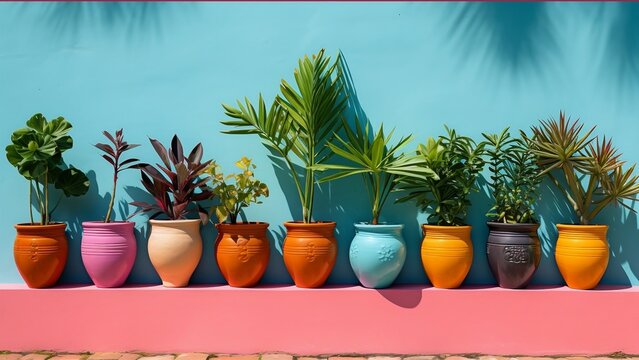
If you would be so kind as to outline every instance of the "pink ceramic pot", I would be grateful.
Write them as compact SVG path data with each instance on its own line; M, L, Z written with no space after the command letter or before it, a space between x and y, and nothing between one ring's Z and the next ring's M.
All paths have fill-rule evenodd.
M134 222L113 222L109 223L99 222L83 222L83 234L81 246L81 254L84 265L89 275L96 286L102 288L119 287L126 281L135 261L137 248L134 233Z

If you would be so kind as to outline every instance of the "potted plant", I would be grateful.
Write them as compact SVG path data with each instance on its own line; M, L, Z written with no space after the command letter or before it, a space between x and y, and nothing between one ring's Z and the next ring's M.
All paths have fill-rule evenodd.
M539 186L541 182L540 169L537 164L537 158L530 146L530 140L523 132L519 138L511 137L508 127L498 134L482 134L486 140L486 150L490 173L488 185L494 203L487 215L491 220L487 222L489 229L489 236L487 242L487 258L491 271L501 288L523 288L528 285L539 265L541 258L540 242L537 233L538 228L533 207L538 195Z
M88 221L82 223L83 231L81 246L81 254L83 263L89 275L96 286L101 288L118 287L124 284L135 262L137 248L134 232L134 223L129 221L112 221L112 215L116 197L118 177L121 172L128 169L135 168L138 160L134 158L125 159L121 158L125 152L139 146L135 144L130 144L123 139L123 129L115 131L115 136L106 131L102 133L111 144L99 143L94 146L103 152L102 156L113 168L113 180L111 196L104 220L100 221Z
M221 123L238 128L223 132L229 134L257 134L267 147L285 164L295 185L302 208L302 221L285 222L287 232L283 247L283 256L287 270L298 287L312 288L322 286L328 277L335 263L337 252L337 244L334 236L335 222L329 221L315 221L313 217L313 205L316 182L316 165L322 164L333 155L326 145L341 125L340 119L345 108L346 101L340 76L339 58L334 62L321 50L318 54L301 59L294 75L297 89L283 79L280 86L281 91L268 110L261 95L256 109L247 98L243 104L238 100L238 108L223 104L226 115L233 119Z
M190 277L198 264L202 253L202 242L200 232L200 224L206 223L208 215L205 209L196 202L211 199L212 195L207 185L208 177L202 177L211 161L201 162L203 154L202 145L198 143L186 157L180 139L175 135L168 150L156 139L149 140L162 162L154 166L144 163L137 166L141 169L141 180L144 187L154 199L154 204L140 201L132 202L131 205L139 207L139 212L151 213L150 219L151 231L148 242L149 259L166 287L187 287ZM200 219L188 219L187 217L192 210L198 211ZM156 219L161 216L169 219Z
M8 160L29 183L29 206L30 222L15 225L17 234L14 245L14 257L19 273L30 288L42 288L53 286L58 280L65 266L68 253L68 245L65 232L66 224L52 221L52 215L62 197L52 207L50 201L51 186L61 191L65 197L84 195L89 189L89 181L84 173L73 167L66 167L61 154L73 147L73 140L68 134L73 125L61 117L49 121L40 113L32 116L26 123L27 127L16 130L11 137L11 144L6 147L6 155ZM34 200L40 215L39 221L35 221L32 208Z
M577 217L578 224L557 224L558 234L555 256L558 267L564 279L569 287L579 289L591 289L597 286L607 267L609 256L609 248L606 236L608 225L592 223L598 213L610 204L619 204L634 212L632 208L623 203L624 199L634 200L639 191L639 176L633 175L634 165L626 169L622 168L621 154L613 147L610 140L593 135L594 127L582 133L584 125L577 120L573 121L566 117L564 112L560 112L558 121L553 118L541 121L539 126L532 127L534 136L532 140L533 150L539 158L539 163L543 171L564 195L572 207Z
M354 132L348 125L344 124L345 137L336 136L334 142L329 143L330 150L343 159L347 161L347 165L329 164L318 165L318 170L333 170L332 174L320 179L321 183L355 175L361 175L368 192L372 212L370 221L355 224L356 234L350 246L349 257L351 266L362 286L370 288L386 288L392 284L402 269L406 258L406 246L402 234L403 225L380 223L381 212L390 194L396 186L398 177L403 176L429 175L433 172L421 164L421 159L414 156L410 157L398 151L411 140L411 136L400 139L396 145L389 145L394 131L386 135L382 125L373 135L369 123L363 128L356 119Z
M456 288L460 286L470 269L473 257L473 249L471 237L471 226L465 224L467 210L471 204L468 198L471 191L476 189L476 180L483 167L484 143L476 144L471 138L459 135L453 130L446 128L448 134L437 139L429 138L425 145L420 144L416 154L424 160L424 166L432 170L435 174L425 179L418 179L411 177L401 177L398 190L408 193L397 201L414 200L422 211L430 211L427 224L422 225L424 236L421 249L422 261L425 271L433 286L441 288Z
M238 217L242 211L253 203L261 204L260 197L268 197L269 190L266 184L256 179L253 172L256 166L247 157L243 157L234 164L242 171L236 174L224 175L217 163L212 162L207 171L211 180L211 191L218 199L218 203L210 209L216 214L218 221L216 225L218 234L215 245L215 252L218 268L231 287L251 287L258 283L267 268L270 254L267 235L268 223L262 222L238 222ZM232 178L233 182L229 182Z

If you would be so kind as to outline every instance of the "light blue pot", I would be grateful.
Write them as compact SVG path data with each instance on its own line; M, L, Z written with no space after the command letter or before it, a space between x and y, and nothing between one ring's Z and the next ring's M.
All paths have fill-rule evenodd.
M404 225L379 225L355 224L356 234L351 244L349 255L351 266L360 283L365 287L370 288L385 288L390 286L398 276L404 265L406 256L406 245L401 233Z

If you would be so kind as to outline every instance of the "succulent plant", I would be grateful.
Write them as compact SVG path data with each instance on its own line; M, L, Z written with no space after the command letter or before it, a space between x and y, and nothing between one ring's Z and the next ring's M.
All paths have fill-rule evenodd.
M27 127L16 130L11 136L11 144L6 147L6 155L8 160L29 183L29 203L30 221L34 225L32 206L34 194L41 218L39 224L44 225L50 224L51 216L57 206L50 207L49 196L50 184L62 191L66 197L84 195L89 189L89 180L83 172L73 167L65 165L62 155L65 151L71 149L73 145L73 140L68 134L72 127L71 123L61 117L48 121L41 113L32 116L26 123Z
M117 188L118 175L121 171L134 168L137 168L138 158L121 159L122 154L127 151L139 146L139 144L130 144L123 140L123 130L120 129L115 132L115 136L106 131L103 131L103 135L107 138L112 145L101 143L93 145L105 153L102 156L105 160L111 164L113 168L113 184L111 196L104 222L107 223L111 221L112 210L113 210Z
M142 163L136 166L141 170L141 180L144 187L155 200L155 204L139 201L132 202L131 205L141 208L134 214L150 212L153 219L163 215L172 220L185 219L190 211L197 210L201 221L205 223L208 218L207 212L198 202L210 199L213 195L206 185L208 177L202 176L212 160L201 162L203 154L203 147L199 142L192 150L189 155L185 156L182 144L177 135L174 135L168 150L156 139L150 139L151 144L161 160L162 164L157 163L155 167L147 163Z
M540 125L532 127L534 136L531 140L533 152L539 157L539 164L543 169L542 174L547 175L550 179L565 196L570 203L578 218L580 224L588 224L607 206L612 203L621 205L634 212L635 210L623 203L623 199L634 200L639 191L639 176L633 174L635 164L623 170L624 161L620 160L621 154L613 146L611 140L592 135L596 127L591 128L582 133L584 126L578 119L573 121L561 111L558 120L552 118L540 121ZM563 175L563 181L555 176L556 170Z

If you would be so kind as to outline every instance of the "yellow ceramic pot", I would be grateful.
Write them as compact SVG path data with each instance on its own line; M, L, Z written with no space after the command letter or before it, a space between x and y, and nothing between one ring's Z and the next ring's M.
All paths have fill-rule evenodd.
M473 247L471 239L471 226L447 226L423 225L424 238L422 243L421 252L422 262L426 273L432 285L438 288L456 288L461 285L468 273L472 264L473 256Z
M151 262L162 280L164 286L169 287L182 287L187 286L191 276L198 264L202 254L202 242L200 234L200 220L150 220L151 228L151 232L148 242L148 251Z
M604 225L571 225L557 224L558 233L559 233L556 247L555 256L558 267L567 285L572 288L585 290L594 288L598 285L606 270L609 259L609 246L606 237L608 226Z

